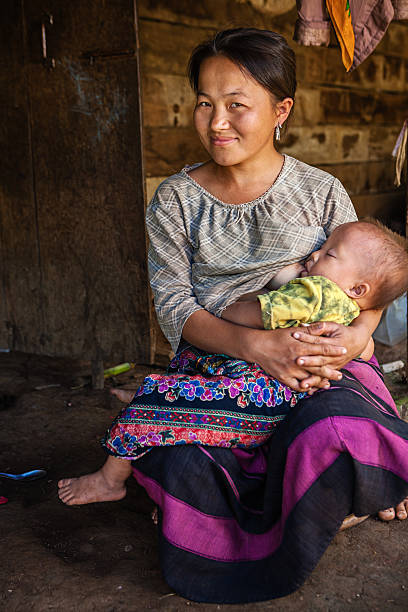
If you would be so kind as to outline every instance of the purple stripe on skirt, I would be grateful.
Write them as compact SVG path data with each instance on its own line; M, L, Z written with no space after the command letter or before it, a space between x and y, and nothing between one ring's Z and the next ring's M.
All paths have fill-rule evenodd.
M392 408L397 416L399 416L393 399L390 393L379 374L375 372L372 368L367 366L366 364L370 364L373 366L379 367L376 357L373 355L369 361L363 363L357 360L353 360L347 364L344 369L353 374L366 389L376 395Z
M335 416L319 420L298 435L288 450L283 490L282 513L278 522L269 530L261 534L248 533L239 526L235 519L208 515L167 493L157 482L133 467L134 475L140 485L144 487L149 495L163 510L162 532L165 538L177 547L207 558L222 561L253 561L265 558L273 553L279 546L282 540L284 527L288 517L296 504L314 483L333 463L341 453L348 452L353 459L365 465L380 467L406 480L408 472L408 442L376 422L369 419L344 416Z

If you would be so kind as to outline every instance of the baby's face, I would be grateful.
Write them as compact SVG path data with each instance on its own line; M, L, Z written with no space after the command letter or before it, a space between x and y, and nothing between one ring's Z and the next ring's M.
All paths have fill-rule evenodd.
M347 293L353 287L362 280L359 271L358 240L359 236L351 224L337 227L318 251L313 252L305 262L305 270L301 276L323 276L334 282Z

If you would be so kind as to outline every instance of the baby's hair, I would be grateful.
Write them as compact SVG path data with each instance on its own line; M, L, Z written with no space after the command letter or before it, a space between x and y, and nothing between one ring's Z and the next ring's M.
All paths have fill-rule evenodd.
M366 236L370 243L367 252L368 256L369 273L374 285L369 308L376 309L384 308L407 291L408 287L408 262L407 239L393 231L376 219L365 217L358 222L359 227L365 225Z

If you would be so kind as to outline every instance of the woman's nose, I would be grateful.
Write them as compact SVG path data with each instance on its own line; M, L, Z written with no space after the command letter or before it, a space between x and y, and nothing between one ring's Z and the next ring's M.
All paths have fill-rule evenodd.
M229 121L226 115L226 113L221 110L214 110L214 111L211 118L210 126L212 130L216 131L221 129L225 129L229 127Z

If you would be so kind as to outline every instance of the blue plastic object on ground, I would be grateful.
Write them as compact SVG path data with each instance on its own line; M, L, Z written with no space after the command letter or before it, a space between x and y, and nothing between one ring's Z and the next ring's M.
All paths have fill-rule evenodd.
M0 478L6 478L19 481L22 480L28 481L29 480L36 480L45 477L47 473L45 470L39 469L35 469L37 470L33 470L18 474L4 473L0 472Z

